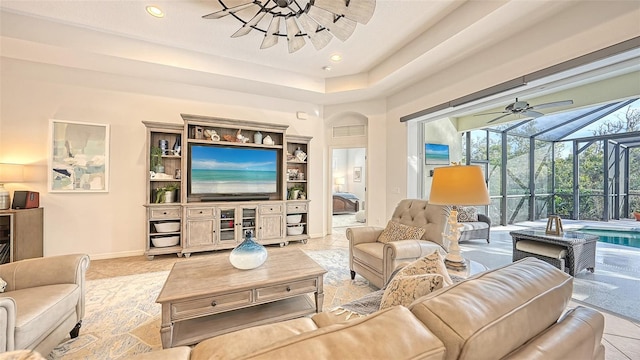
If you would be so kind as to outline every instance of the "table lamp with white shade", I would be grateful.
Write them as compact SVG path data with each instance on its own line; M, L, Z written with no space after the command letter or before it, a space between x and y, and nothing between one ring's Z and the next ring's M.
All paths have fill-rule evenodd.
M458 223L457 218L458 212L456 206L464 206L487 205L490 201L483 173L479 166L471 165L453 165L451 166L439 167L434 169L431 191L429 199L429 204L442 205L448 205L453 206L448 221L448 227L443 234L450 242L450 248L448 253L445 258L445 262L448 267L456 269L462 269L466 267L465 261L461 256L458 242L462 225Z
M336 178L335 179L336 191L339 192L343 191L342 190L342 185L345 185L346 183L346 181L345 177L338 177Z
M11 183L20 182L24 181L23 169L23 165L16 164L0 163L0 210L4 210L9 209L11 204L9 191L4 188L4 183Z

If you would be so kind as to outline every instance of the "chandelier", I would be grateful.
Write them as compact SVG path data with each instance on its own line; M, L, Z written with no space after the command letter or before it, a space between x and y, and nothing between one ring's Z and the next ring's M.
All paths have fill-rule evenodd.
M202 16L205 19L217 19L231 15L242 23L242 27L230 37L238 37L243 36L255 29L265 34L260 48L264 49L276 45L281 36L287 39L289 54L297 51L307 44L305 38L308 38L317 50L324 48L331 40L333 36L344 42L353 34L357 23L366 24L371 18L375 9L376 0L242 0L230 7L222 0L217 0L223 6L222 10ZM224 0L228 3L234 0Z

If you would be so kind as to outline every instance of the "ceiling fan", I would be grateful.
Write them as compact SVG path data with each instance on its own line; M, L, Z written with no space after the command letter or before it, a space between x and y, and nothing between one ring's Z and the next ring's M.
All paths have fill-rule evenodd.
M318 51L327 45L334 36L343 42L353 34L357 23L366 24L372 18L377 0L227 0L218 0L224 9L202 16L205 19L219 19L231 15L242 23L240 29L234 33L232 37L244 36L254 29L265 34L260 49L268 48L277 44L279 37L287 39L289 54L297 51L305 45L307 37ZM224 3L234 2L234 6L228 6Z
M527 117L531 117L535 118L540 117L546 115L536 110L553 107L564 106L573 104L573 100L568 100L546 103L531 106L528 102L524 101L519 101L516 97L515 102L506 106L504 111L498 112L492 112L473 115L476 116L494 114L504 114L487 122L491 123L510 115L523 115Z

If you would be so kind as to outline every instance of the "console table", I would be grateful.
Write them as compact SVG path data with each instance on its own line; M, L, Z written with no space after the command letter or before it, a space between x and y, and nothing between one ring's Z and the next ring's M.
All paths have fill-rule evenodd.
M595 266L595 262L596 244L599 237L595 235L588 234L572 231L565 232L560 235L552 235L548 234L543 230L530 229L528 230L519 230L510 232L513 244L513 261L528 257L535 257L551 264L567 272L572 276L584 269L594 272ZM520 241L534 245L543 245L536 247L518 245ZM531 250L522 250L526 248Z
M327 271L299 249L286 250L269 251L267 262L257 268L250 270L241 270L234 268L226 258L219 257L200 260L193 260L175 263L156 301L162 305L162 320L160 332L163 348L195 344L205 339L221 334L250 327L301 317L322 311L323 301L323 276Z

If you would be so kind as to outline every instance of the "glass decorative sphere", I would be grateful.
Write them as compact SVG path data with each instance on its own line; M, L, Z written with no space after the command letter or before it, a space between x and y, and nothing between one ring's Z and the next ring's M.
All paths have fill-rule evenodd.
M235 268L243 270L253 269L262 265L266 260L268 255L265 247L257 242L253 234L253 230L246 230L244 241L234 248L231 252L229 258L230 262Z

